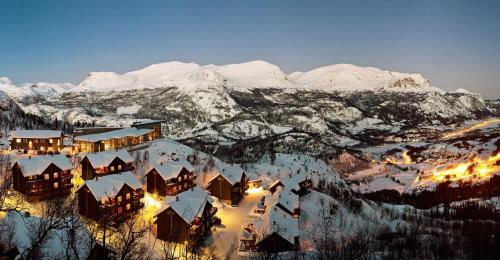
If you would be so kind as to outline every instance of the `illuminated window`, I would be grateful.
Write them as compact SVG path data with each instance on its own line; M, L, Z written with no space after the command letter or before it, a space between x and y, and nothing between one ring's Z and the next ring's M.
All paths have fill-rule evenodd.
M35 180L35 176L29 176L29 180Z
M49 180L50 179L50 175L49 174L45 174L44 176L44 180Z
M53 139L49 139L49 143L52 144L53 143Z
M58 182L55 182L53 186L55 188L53 189L58 189L59 185L58 186Z
M128 212L131 208L131 204L129 203L127 204L126 205L126 209Z
M57 172L54 173L54 178L58 178L59 177L59 173Z
M122 202L122 196L118 196L117 199L119 204L120 203Z
M57 144L59 147L60 143L60 140L58 139Z
M126 195L126 199L129 200L131 197L131 193L127 193Z
M184 186L184 188L187 188L188 187L188 183L185 183Z
M185 181L186 180L188 176L187 175L186 173L184 176Z
M102 204L106 204L107 202L107 198L102 198L101 201Z
M117 168L118 166L118 170L122 170L122 165L118 165Z
M181 181L182 180L182 176L179 176L178 179L178 181Z
M40 150L43 151L45 150L45 147L41 146L43 147L40 147Z
M16 139L16 143L21 143L22 141L22 139L18 139L20 138Z
M114 166L110 166L110 171L114 171Z

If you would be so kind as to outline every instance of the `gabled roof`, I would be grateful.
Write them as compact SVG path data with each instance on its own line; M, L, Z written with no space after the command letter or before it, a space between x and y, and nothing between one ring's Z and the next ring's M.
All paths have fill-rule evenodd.
M85 156L87 158L94 168L106 167L107 166L114 160L118 157L119 158L126 163L132 163L133 159L126 149L120 149L122 150L112 151L107 151L95 153L90 153Z
M57 155L49 155L37 156L29 158L22 158L15 161L19 166L24 177L33 176L42 174L52 163L62 170L71 170L73 167L70 161L66 156L61 154Z
M233 185L241 181L244 171L242 168L236 165L232 165L224 163L218 163L216 166L216 174L213 174L211 179L208 182L209 184L219 176L221 176L227 180L231 185Z
M300 190L300 188L299 184L307 180L307 176L302 174L290 174L290 175L283 177L282 177L271 184L270 187L272 187L280 183L283 185L285 190L296 190L296 191Z
M169 164L159 165L154 167L154 168L165 181L170 180L168 179L176 178L185 167L184 166L172 163L167 163Z
M267 208L270 208L279 204L285 208L289 211L293 213L295 209L299 208L300 204L299 199L299 195L298 195L294 193L289 190L285 190L280 187L277 190L274 194L266 196L264 205L265 204Z
M149 129L138 129L134 127L127 127L129 128L125 128L117 130L106 132L94 134L86 135L82 135L74 138L75 141L98 142L99 141L114 139L120 139L126 137L137 137L145 135L153 131Z
M299 236L298 218L294 218L284 211L278 207L274 206L265 212L260 218L254 222L254 229L257 236L256 244L264 239L268 236L274 233L282 237L291 243L295 245L295 237Z
M129 186L134 190L142 188L142 184L138 181L135 175L131 172L123 172L121 173L108 175L100 177L96 179L84 181L86 183L79 188L80 189L86 185L93 195L98 201L104 198L111 197L115 197L125 184Z
M170 208L175 211L178 215L182 217L186 223L190 224L194 221L196 217L200 217L203 213L206 203L212 203L212 199L207 191L199 187L194 187L175 196L167 196L159 210L156 212L155 216Z
M15 131L11 131L9 135L9 140L11 140L17 138L60 138L63 133L61 132L63 131L53 130L17 130Z

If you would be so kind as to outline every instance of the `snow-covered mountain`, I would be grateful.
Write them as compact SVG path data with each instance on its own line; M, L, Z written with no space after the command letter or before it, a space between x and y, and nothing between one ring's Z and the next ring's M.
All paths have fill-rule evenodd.
M187 92L208 87L223 86L238 89L273 88L311 89L328 91L333 90L375 90L379 89L392 90L424 89L438 91L439 89L429 87L429 81L418 74L410 74L386 71L375 68L357 66L349 64L340 64L318 68L308 72L296 72L289 75L285 73L277 66L264 61L257 60L238 64L219 65L208 65L202 66L194 63L168 62L156 64L135 71L119 74L112 72L92 72L75 88L70 91L76 92L89 91L108 91L171 87L179 87Z
M275 141L286 140L291 136L306 143L319 137L323 139L314 150L320 152L328 147L342 147L370 143L383 138L407 138L400 133L412 130L414 136L430 128L439 128L466 120L498 115L498 109L489 106L496 104L485 100L478 94L463 91L447 92L429 85L429 81L419 74L408 74L346 64L327 66L306 72L284 73L278 66L262 61L252 61L239 64L202 66L194 63L170 62L155 64L138 70L120 74L112 72L92 72L77 86L66 84L38 84L15 86L9 79L1 78L0 89L4 89L26 112L49 116L72 123L81 122L94 122L99 125L117 126L130 124L135 118L153 118L166 119L168 123L165 131L170 137L181 140L195 139L209 144L233 144L243 140L256 140L271 138ZM310 149L302 143L294 149Z
M7 93L11 97L17 99L21 99L25 97L40 96L46 96L44 97L52 96L56 96L75 88L75 85L68 83L49 83L45 82L31 83L26 83L19 86L14 84L9 78L5 77L0 77L0 91Z

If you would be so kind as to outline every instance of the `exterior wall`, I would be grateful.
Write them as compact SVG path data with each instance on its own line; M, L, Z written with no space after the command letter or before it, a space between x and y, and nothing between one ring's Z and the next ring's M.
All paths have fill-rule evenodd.
M124 185L114 198L108 198L107 206L105 208L101 201L97 201L93 195L86 186L82 187L78 192L78 197L79 213L82 215L97 221L102 221L106 219L111 222L120 222L126 219L131 214L137 211L145 205L140 200L144 195L142 189L134 190L127 185ZM127 194L130 194L130 199L127 199ZM119 197L121 197L121 202L119 201ZM127 205L129 205L129 209L127 209Z
M279 187L284 187L284 185L280 182L276 183L273 187L272 185L269 189L272 194L274 194L278 188Z
M157 238L167 241L182 242L187 241L188 237L189 224L184 221L175 211L169 208L158 215L156 220L157 230Z
M174 178L165 181L157 171L153 169L146 175L147 179L147 190L149 193L156 194L160 196L172 196L187 190L197 185L194 182L195 177L196 177L194 173L188 171L187 169L183 168L179 174ZM180 176L181 180L178 180Z
M100 169L94 168L86 156L82 161L81 165L82 167L82 179L87 180L93 179L97 176L103 176L122 172L126 171L130 171L134 170L132 163L126 163L117 156L107 167L99 168Z
M161 126L161 122L153 122L155 123L143 124L139 124L137 125L133 124L132 126L137 128L140 129L150 129L154 131L149 135L149 137L151 140L155 140L161 138L162 136Z
M232 191L232 186L226 179L221 176L219 176L213 180L208 187L209 192L210 191L211 195L216 197L223 201L223 202L232 204L233 202Z
M13 138L10 142L10 150L30 150L43 151L47 152L50 151L54 152L59 151L63 148L63 143L64 135L60 135L62 136L58 138ZM18 139L21 141L18 144ZM52 140L52 143L49 142Z
M123 127L87 127L83 128L78 128L73 131L73 136L75 137L83 135L87 135L101 133L113 131L121 129L123 129Z
M278 252L291 251L298 250L298 244L293 244L276 233L272 233L272 234L268 236L255 245L257 246L256 247L257 251L274 252ZM295 242L298 242L298 239L296 239L297 241Z
M151 193L152 194L156 194L163 197L167 195L166 189L166 185L164 180L158 173L155 169L153 169L146 175L147 181L147 192Z
M12 169L14 183L13 188L26 196L26 200L30 202L40 201L57 197L69 195L73 185L71 182L72 175L70 170L66 171L63 171L53 164L50 164L45 171L43 171L41 175L29 177L24 177L21 170L17 162ZM55 177L55 173L57 173L57 178ZM55 183L57 183L57 187L56 189ZM48 179L45 178L47 174Z

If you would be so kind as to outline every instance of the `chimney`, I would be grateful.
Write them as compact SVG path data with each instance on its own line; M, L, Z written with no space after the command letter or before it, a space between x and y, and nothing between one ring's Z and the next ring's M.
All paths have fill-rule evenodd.
M179 197L177 195L176 197L176 201L179 201Z

